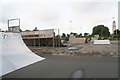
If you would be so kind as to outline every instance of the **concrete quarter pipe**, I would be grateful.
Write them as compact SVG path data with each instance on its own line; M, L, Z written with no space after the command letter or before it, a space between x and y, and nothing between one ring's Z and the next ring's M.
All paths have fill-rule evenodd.
M18 33L4 33L0 32L0 76L1 76L16 70L29 65L42 60L46 58L43 58L39 56L38 56L32 52L32 51L27 48L27 47L24 43L20 34Z

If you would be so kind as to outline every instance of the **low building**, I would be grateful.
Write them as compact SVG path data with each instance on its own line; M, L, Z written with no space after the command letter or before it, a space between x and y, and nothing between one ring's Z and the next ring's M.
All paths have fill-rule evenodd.
M54 47L61 46L61 39L57 37L55 37L55 34L54 29L46 29L48 30L44 30L32 31L21 32L22 37L27 46L53 46Z

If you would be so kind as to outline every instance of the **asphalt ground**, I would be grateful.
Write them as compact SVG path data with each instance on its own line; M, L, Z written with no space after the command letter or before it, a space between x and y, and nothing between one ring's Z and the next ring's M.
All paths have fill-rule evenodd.
M79 70L83 71L85 73L83 73L85 78L118 78L118 58L116 57L100 57L84 56L61 56L46 54L42 53L44 54L37 54L39 55L46 58L45 60L41 61L25 67L10 73L1 77L6 78L71 78L74 72L77 71L78 71L78 72L77 76L82 75L79 72Z

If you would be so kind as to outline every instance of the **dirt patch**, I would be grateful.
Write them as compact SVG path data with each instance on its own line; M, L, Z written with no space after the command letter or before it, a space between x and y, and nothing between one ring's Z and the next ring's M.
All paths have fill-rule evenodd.
M95 45L91 44L89 45L79 45L72 47L74 48L68 47L62 47L58 48L48 47L30 47L30 49L34 52L38 54L42 53L46 54L57 55L72 56L112 56L117 57L118 55L118 45Z

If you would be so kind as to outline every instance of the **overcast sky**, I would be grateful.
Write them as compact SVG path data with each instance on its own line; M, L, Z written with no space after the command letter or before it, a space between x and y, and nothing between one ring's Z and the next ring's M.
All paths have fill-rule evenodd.
M113 21L112 17L116 17L114 19L117 23L118 24L118 1L120 0L1 0L0 5L0 28L4 30L8 29L7 28L7 21L8 19L19 18L21 19L21 29L24 30L29 29L27 30L32 30L36 27L38 27L39 30L46 29L52 29L52 28L56 29L60 29L60 33L69 33L70 31L70 22L68 21L72 20L71 27L72 25L71 30L72 32L81 33L86 33L84 32L92 33L92 28L97 25L102 25L100 24L107 26L110 30L111 33L112 31L112 21ZM11 23L11 25L17 25L17 21L16 24ZM118 27L118 25L116 26Z

